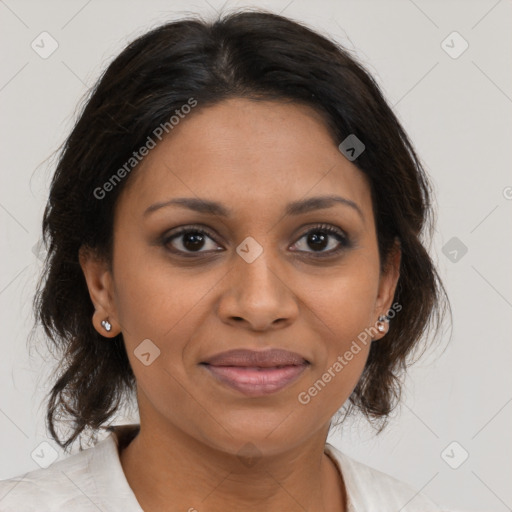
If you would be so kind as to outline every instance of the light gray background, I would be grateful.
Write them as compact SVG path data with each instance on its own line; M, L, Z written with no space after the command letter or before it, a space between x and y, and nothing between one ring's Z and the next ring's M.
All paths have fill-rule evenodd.
M353 457L408 482L451 510L503 512L512 508L512 427L511 317L512 189L510 142L512 138L512 46L510 41L512 4L510 0L449 1L405 0L388 1L306 0L277 0L257 3L227 1L224 11L243 6L261 6L310 24L352 49L377 79L413 141L434 182L437 195L438 226L431 250L448 289L454 315L452 339L444 353L448 331L437 348L421 360L410 373L402 407L383 434L376 438L362 420L354 422L342 433L334 431L328 440ZM1 348L0 371L0 478L7 478L39 467L30 455L45 440L63 457L62 451L45 434L43 396L49 389L50 358L27 354L26 340L33 321L30 308L35 281L41 266L33 251L40 236L40 223L54 162L47 159L57 150L72 126L77 105L104 68L126 43L155 25L193 11L212 17L222 7L222 1L38 1L0 0L0 38L3 50L0 85L2 159L1 170L0 215L2 258L0 273ZM47 60L40 57L30 46L43 30L49 32L60 46ZM456 59L447 54L440 43L455 30L470 44L467 50ZM454 236L468 248L466 255L450 253L442 248ZM440 455L453 440L460 444L445 452L453 466L467 450L470 458L453 470ZM462 41L452 38L447 41L452 53L461 48ZM120 415L119 421L137 421Z

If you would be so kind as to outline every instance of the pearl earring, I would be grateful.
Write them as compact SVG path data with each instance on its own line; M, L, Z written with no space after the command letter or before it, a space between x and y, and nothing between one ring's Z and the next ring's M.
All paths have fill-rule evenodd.
M386 316L381 315L378 319L377 326L378 331L382 333L385 332L386 328L384 324L384 322L387 322L388 320Z
M112 326L108 320L105 320L101 321L101 324L107 332L110 332L112 328Z

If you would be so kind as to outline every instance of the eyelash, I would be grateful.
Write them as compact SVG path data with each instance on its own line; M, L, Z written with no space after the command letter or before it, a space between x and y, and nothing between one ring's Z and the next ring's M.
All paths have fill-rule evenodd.
M294 244L294 245L303 238L312 233L318 232L322 232L337 239L341 245L336 249L324 252L306 251L307 254L312 254L314 258L332 257L351 247L352 243L343 231L337 228L324 224L319 224L311 228L300 236ZM196 257L197 254L207 253L210 251L189 251L189 252L168 248L168 245L175 239L188 233L200 234L208 237L216 243L215 238L211 233L200 226L192 225L182 228L178 231L165 236L162 241L162 245L170 252L185 257Z

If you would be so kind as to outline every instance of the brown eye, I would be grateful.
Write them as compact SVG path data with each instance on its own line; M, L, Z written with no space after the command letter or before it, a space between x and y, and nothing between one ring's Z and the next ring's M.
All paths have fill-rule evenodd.
M208 232L203 229L187 227L164 238L163 243L171 252L180 253L202 253L206 252L217 251L219 247ZM169 248L170 244L173 248Z
M329 255L335 254L350 246L347 236L339 229L330 226L322 225L309 230L293 245L296 247L300 245L305 249L298 249L302 252L317 253ZM302 244L298 244L302 239L306 240ZM312 250L308 252L307 247Z

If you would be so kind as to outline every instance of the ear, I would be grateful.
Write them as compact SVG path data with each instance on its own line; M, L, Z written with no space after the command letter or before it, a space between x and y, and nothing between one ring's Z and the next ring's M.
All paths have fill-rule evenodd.
M378 294L375 307L375 323L380 316L386 316L392 305L398 280L400 275L401 249L399 240L395 239L393 246L387 257L380 276ZM381 333L379 332L374 339L380 339L387 333L388 327L388 323L384 321L385 330Z
M113 338L121 332L121 328L118 321L113 299L114 293L112 274L107 261L103 258L99 257L94 250L86 246L82 245L79 250L79 261L86 280L91 300L95 308L92 320L94 327L102 336ZM112 327L109 332L100 324L104 320L108 320Z

